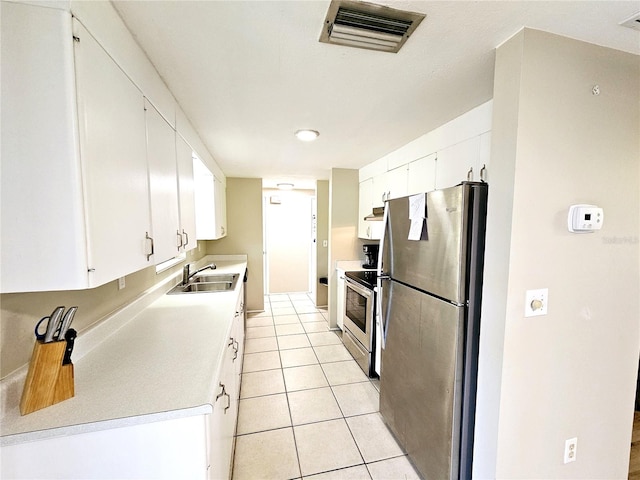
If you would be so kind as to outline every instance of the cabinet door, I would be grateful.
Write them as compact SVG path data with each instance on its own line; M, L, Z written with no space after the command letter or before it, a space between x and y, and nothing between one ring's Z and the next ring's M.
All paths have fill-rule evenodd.
M226 199L226 186L223 181L214 176L214 185L215 207L215 226L216 236L213 238L221 238L227 235Z
M177 157L178 186L179 194L180 232L182 239L182 250L185 251L191 250L197 246L196 235L195 200L195 187L192 149L182 137L176 132L175 137Z
M212 399L213 409L210 419L209 427L210 461L208 478L212 480L229 479L231 474L230 469L233 452L233 444L238 408L238 397L235 390L236 382L233 359L235 352L232 342L228 342L225 353L215 397Z
M358 220L358 237L363 238L370 239L370 224L371 222L364 220L364 217L372 213L372 195L373 179L370 178L359 183L359 197Z
M150 215L146 152L144 102L142 94L79 22L73 18L74 46L81 155L85 188L86 215L88 223L88 264L91 274L89 280L90 286L97 286L150 265L150 245L146 238L150 230Z
M176 180L176 163L174 131L150 103L146 102L147 157L149 172L149 181L153 238L155 246L154 259L155 263L160 263L176 256L179 250L178 246L182 241L179 231L178 202L178 188Z
M409 163L408 170L408 189L407 194L411 195L419 193L432 191L435 189L436 163L437 156L435 153Z
M0 232L1 293L87 288L88 284L85 220L80 166L78 162L71 16L65 11L3 1L0 5L0 55L2 59L1 80L2 91L1 112Z
M436 188L439 189L451 187L467 180L470 171L472 180L480 180L478 166L480 154L480 136L469 139L444 149L438 152L436 174Z
M407 195L408 181L408 168L406 164L402 166L389 171L386 174L387 193L386 200L403 197Z
M214 176L204 164L198 158L194 158L193 163L195 187L195 204L196 236L198 240L207 240L216 238L215 215L215 205Z
M386 172L372 178L372 193L371 197L372 207L383 207L386 199L388 190L387 181L387 174Z

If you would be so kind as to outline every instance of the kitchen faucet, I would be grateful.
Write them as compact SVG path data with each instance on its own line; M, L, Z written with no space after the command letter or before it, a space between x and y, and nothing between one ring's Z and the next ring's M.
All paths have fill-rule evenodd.
M189 279L198 273L208 269L216 269L217 267L215 263L211 263L203 267L192 273L190 273L191 264L188 263L183 266L183 273L182 284L187 286Z

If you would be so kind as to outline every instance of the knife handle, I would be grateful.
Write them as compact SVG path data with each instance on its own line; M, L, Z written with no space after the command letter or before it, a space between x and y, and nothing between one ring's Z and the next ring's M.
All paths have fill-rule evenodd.
M60 341L66 339L66 334L74 318L74 316L78 308L77 306L73 306L67 311L60 323L60 327L56 338Z
M44 337L44 342L47 343L54 341L54 335L59 326L59 323L65 308L64 306L59 306L54 310L49 319Z
M75 338L77 337L77 333L75 329L69 328L65 334L66 346L65 351L62 363L62 365L67 365L71 363L71 356L74 346Z

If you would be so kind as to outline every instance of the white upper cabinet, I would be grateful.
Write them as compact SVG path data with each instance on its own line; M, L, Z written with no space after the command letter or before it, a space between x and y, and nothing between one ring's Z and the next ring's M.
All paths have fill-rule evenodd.
M177 163L180 221L180 227L179 231L181 251L188 251L193 249L197 246L196 233L195 194L195 185L193 163L193 153L191 147L176 131L175 136L175 145L177 156Z
M88 285L87 258L81 170L77 152L77 140L71 16L58 10L8 2L0 2L1 38L1 129L0 200L1 216L0 241L2 274L0 278L1 292L12 292L72 289Z
M190 148L176 134L171 124L171 107L164 101L164 112L161 116L140 89L113 59L119 57L104 48L80 22L67 11L22 3L0 2L2 71L1 214L1 292L54 291L92 288L173 257L182 251L195 247L195 200ZM115 39L111 49L119 49Z
M214 176L214 186L215 208L215 230L217 235L216 238L221 238L227 235L227 226L226 203L226 185L225 180Z
M373 207L382 207L385 201L407 195L408 170L406 165L402 166L373 177L372 196Z
M435 189L436 179L436 163L437 155L435 153L414 161L408 164L408 189L407 194L411 195L419 193L431 191Z
M478 161L480 156L480 137L477 136L451 146L438 152L437 168L436 173L436 188L440 189L454 186L467 179L472 180L476 177L479 181Z
M176 256L179 252L179 248L183 242L180 230L176 157L175 131L173 129L150 103L146 100L147 156L149 175L149 182L153 236L155 246L153 259L155 263L160 263Z
M364 220L364 217L372 213L372 195L373 179L370 178L360 182L359 187L359 198L358 221L358 237L370 239L371 230L370 225L371 222Z
M82 25L72 18L69 12L30 5L2 2L2 184L2 292L61 290L92 288L150 265L151 261L150 219L145 136L144 100L142 94Z
M150 265L149 247L150 217L145 136L144 96L81 24L73 18L74 44L80 142L80 154L82 161L88 224L88 264L90 275L90 286L97 286Z
M196 212L196 235L198 240L209 240L218 239L226 236L226 193L223 182L216 177L204 164L199 158L195 157L193 161L195 184Z

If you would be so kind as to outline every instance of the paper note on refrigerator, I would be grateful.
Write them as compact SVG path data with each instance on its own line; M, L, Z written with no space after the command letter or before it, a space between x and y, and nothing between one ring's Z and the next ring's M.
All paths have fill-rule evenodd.
M409 211L410 227L408 236L408 240L421 240L424 225L426 216L426 196L425 192L420 194L409 196Z

